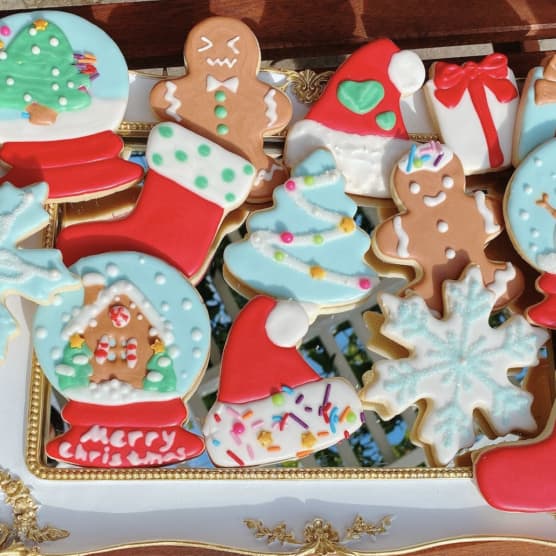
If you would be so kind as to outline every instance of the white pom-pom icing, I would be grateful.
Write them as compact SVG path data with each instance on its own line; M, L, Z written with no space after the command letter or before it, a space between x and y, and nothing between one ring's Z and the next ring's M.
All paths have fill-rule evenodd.
M276 345L280 347L292 347L296 346L307 332L309 325L309 318L305 310L301 304L293 300L283 300L278 302L267 318L265 325L266 332L270 340Z
M419 90L423 84L426 76L425 69L423 63L419 57L415 52L408 50L402 50L392 56L388 69L389 78L399 91L402 96L407 96L412 94Z

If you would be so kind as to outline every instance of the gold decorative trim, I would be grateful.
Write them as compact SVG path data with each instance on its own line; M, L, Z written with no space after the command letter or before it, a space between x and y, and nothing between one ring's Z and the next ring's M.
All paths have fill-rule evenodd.
M384 534L391 525L392 516L385 516L377 523L366 522L359 514L354 520L351 526L346 529L346 534L342 538L332 524L319 518L315 518L304 527L302 540L298 540L292 531L288 531L287 526L284 522L280 523L273 528L267 528L261 520L245 519L244 523L252 532L256 539L264 539L268 545L278 541L281 545L288 544L300 546L297 554L306 555L325 556L329 554L335 554L339 556L347 556L355 553L348 551L343 545L347 542L360 539L362 535L369 535L374 542L377 535Z
M299 102L306 104L310 104L319 99L327 83L334 71L326 71L319 73L309 69L300 71L286 70L278 73L284 73L287 78L287 82L282 89L291 87L291 91Z
M150 132L157 122L147 122L127 121L123 121L120 125L118 129L118 134L125 138L129 137L140 138L147 138Z
M12 510L13 521L11 525L0 522L0 556L23 556L40 555L38 545L47 541L54 541L65 538L70 534L66 531L48 525L43 527L38 526L37 514L38 506L32 497L29 489L21 480L13 478L9 472L0 469L0 489L4 494L4 501Z

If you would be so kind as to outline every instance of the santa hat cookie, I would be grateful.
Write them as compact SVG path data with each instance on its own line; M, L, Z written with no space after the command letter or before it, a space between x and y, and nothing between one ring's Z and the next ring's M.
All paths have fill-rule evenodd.
M332 77L322 96L310 109L305 120L296 123L288 134L285 153L286 164L291 167L297 164L316 148L325 147L331 150L335 157L338 168L346 177L346 192L357 195L376 197L389 197L389 173L394 164L410 146L408 134L403 121L400 106L400 98L414 93L424 84L425 70L422 62L415 52L399 49L391 40L382 38L369 43L355 52L343 63Z
M294 301L277 301L265 296L257 296L246 305L233 325L223 355L218 400L208 413L203 429L209 456L216 465L224 467L259 465L302 457L332 445L349 436L362 424L362 407L354 388L342 378L321 379L302 358L295 347L307 331L310 320L302 305Z

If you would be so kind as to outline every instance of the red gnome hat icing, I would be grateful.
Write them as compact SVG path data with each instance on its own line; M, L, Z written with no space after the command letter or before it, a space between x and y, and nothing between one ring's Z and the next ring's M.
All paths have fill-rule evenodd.
M256 296L241 311L231 329L223 352L218 400L224 403L243 403L266 398L284 388L295 388L304 384L320 380L319 376L304 360L294 345L279 344L284 328L290 333L299 329L300 321L305 320L305 331L308 324L308 318L300 304L293 301L278 301L265 296Z
M305 118L316 121L332 129L347 133L408 139L408 134L402 119L400 104L400 97L412 94L421 87L425 77L425 68L415 52L400 49L391 40L383 38L371 42L356 50L338 69L331 78L322 96L309 111Z

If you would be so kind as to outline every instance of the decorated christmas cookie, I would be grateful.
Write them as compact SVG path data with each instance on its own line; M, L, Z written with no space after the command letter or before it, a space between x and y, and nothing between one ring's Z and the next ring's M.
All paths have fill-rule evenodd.
M554 470L556 463L556 408L553 408L551 416L543 432L538 438L501 444L482 450L474 459L474 475L478 488L488 503L499 510L527 512L547 512L554 513L556 509L556 481L554 481Z
M46 452L55 459L89 467L137 467L174 463L194 457L203 451L203 441L180 427L188 415L183 400L190 396L199 382L207 364L210 342L210 329L207 311L197 292L178 271L159 260L139 253L117 252L82 259L70 269L82 279L82 290L60 294L51 307L37 312L33 326L35 350L42 368L50 382L68 401L61 414L71 426L70 430L47 444Z
M218 145L174 123L169 122L156 125L149 135L146 152L149 168L137 205L131 214L120 219L107 222L102 221L79 224L65 228L58 236L57 245L63 252L65 262L69 265L84 256L115 250L131 250L147 253L165 260L177 268L195 283L200 280L216 247L219 229L226 215L241 205L249 193L255 169L248 161L224 149Z
M249 200L254 203L271 199L273 188L284 181L287 175L281 163L266 155L263 149L263 137L280 131L289 123L292 111L291 104L286 94L256 78L260 63L260 51L257 39L248 26L236 19L224 17L211 17L201 22L192 29L185 42L184 51L187 73L184 77L162 81L153 88L151 95L151 105L160 119L176 122L213 141L250 161L256 169L253 179L253 186Z
M364 377L365 385L360 394L363 403L376 410L383 419L390 419L417 403L421 413L411 434L413 442L424 447L433 465L447 465L460 449L471 446L475 440L474 415L479 413L481 427L487 434L504 435L511 431L535 432L536 424L531 414L532 395L511 384L507 375L507 370L537 364L537 351L548 338L546 331L532 326L521 316L514 315L497 328L490 328L489 317L498 295L495 291L485 288L479 267L470 266L459 281L446 281L443 285L445 308L442 319L436 318L419 296L413 295L403 299L390 294L380 294L379 301L386 320L380 332L409 350L409 356L396 360L382 360L375 363L371 372Z
M252 214L247 221L248 237L243 241L229 245L224 252L225 276L230 285L249 297L257 292L284 299L291 299L316 304L321 310L330 312L353 305L369 295L378 280L373 269L362 259L370 244L369 236L356 225L353 219L357 206L344 194L344 181L329 151L320 148L294 169L292 178L274 191L274 208Z
M513 140L512 162L515 167L535 148L555 136L556 130L556 54L546 58L541 65L530 70L522 90L517 114Z
M128 77L126 63L116 44L103 31L87 21L72 14L53 11L19 13L0 19L0 145L0 161L10 169L3 179L19 186L42 180L49 182L50 200L63 201L101 196L128 187L141 178L140 167L118 158L124 143L111 131L117 128L124 114L128 95Z
M55 294L80 287L79 282L64 266L59 251L51 249L27 249L18 247L19 243L47 225L50 217L43 207L48 194L48 186L45 182L19 189L8 183L0 186L0 359L4 356L8 343L9 337L17 332L17 324L4 304L8 295L19 295L34 302L44 304L53 302Z
M296 348L309 326L309 318L302 305L294 301L277 301L264 296L257 296L243 308L231 329L223 354L218 399L207 415L203 429L210 458L216 465L226 467L258 465L303 457L341 441L359 428L362 423L362 408L354 388L342 378L321 379L303 359Z
M507 64L506 55L495 53L487 56L479 63L467 62L460 66L443 62L437 62L431 67L430 78L425 85L425 90L430 107L443 140L455 152L462 162L465 174L470 174L503 169L511 165L512 137L518 104L518 92L514 74Z
M540 303L528 309L527 315L531 322L550 328L556 329L556 139L552 139L530 153L515 171L507 187L504 200L504 214L509 234L516 249L529 264L542 273L537 282L537 288L545 294L545 299Z
M378 257L389 263L414 266L417 277L408 287L422 297L430 308L438 312L442 311L442 282L447 279L457 279L468 264L478 264L487 285L504 282L507 289L501 291L496 303L498 307L517 297L523 291L523 278L518 269L509 263L490 261L484 250L488 242L502 232L501 202L479 191L469 194L465 193L465 177L460 160L449 148L437 142L412 146L410 151L397 163L392 176L392 195L400 212L384 221L375 229L372 245Z
M360 196L389 197L389 174L394 164L411 145L402 117L400 107L400 98L416 92L423 84L425 77L424 66L416 53L400 49L389 39L380 39L369 43L356 51L341 65L332 77L322 96L310 109L304 120L296 123L288 133L285 151L285 160L289 167L296 166L318 147L326 147L333 153L338 168L346 178L346 192Z

